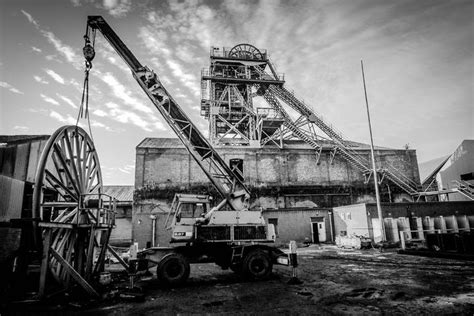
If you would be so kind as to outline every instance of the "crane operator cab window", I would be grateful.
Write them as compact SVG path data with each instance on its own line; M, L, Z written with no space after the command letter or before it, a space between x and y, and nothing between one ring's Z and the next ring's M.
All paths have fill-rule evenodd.
M181 203L178 212L176 216L176 222L177 222L184 225L189 224L191 225L195 223L195 218L201 217L202 214L206 213L206 204L202 203Z

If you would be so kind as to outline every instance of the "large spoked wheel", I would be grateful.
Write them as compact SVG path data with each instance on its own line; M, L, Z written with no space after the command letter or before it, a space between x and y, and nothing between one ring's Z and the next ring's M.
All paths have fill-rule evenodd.
M245 278L256 280L260 280L265 279L271 274L272 270L272 263L270 258L268 254L262 250L256 249L248 253L244 258L242 266L242 273Z
M32 215L42 223L60 224L88 224L95 223L96 219L94 215L86 209L94 194L99 194L102 190L102 178L98 156L91 138L83 129L77 126L64 126L55 131L48 141L42 153L36 172L33 196ZM92 252L86 250L92 248L96 240L92 240L98 234L89 229L76 230L64 228L56 228L50 231L50 247L81 274L84 262L91 261ZM68 275L56 258L52 257L49 263L49 268L56 280L61 283L68 282ZM45 236L46 229L35 226L36 243L39 248ZM97 202L97 195L94 196Z
M229 51L229 57L232 57L246 59L251 59L262 60L263 58L263 54L255 46L248 44L239 44L235 46Z
M164 257L160 262L157 268L157 276L159 280L168 286L175 286L183 284L188 278L190 273L190 266L188 260L182 255L177 253L173 253Z

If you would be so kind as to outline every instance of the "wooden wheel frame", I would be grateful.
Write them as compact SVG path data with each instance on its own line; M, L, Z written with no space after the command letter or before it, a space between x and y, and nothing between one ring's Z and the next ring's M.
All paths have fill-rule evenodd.
M102 176L98 156L92 140L82 128L77 126L63 126L53 133L44 148L36 171L33 195L32 216L39 221L35 226L34 234L37 247L42 248L43 257L42 268L42 275L40 282L40 293L48 270L59 283L68 287L71 275L77 281L77 277L71 269L87 281L94 271L101 269L94 265L94 249L101 244L101 234L105 231L97 228L102 218L99 214L102 185ZM95 215L90 206L93 204L97 209ZM101 263L98 259L96 265ZM106 239L108 240L109 230Z

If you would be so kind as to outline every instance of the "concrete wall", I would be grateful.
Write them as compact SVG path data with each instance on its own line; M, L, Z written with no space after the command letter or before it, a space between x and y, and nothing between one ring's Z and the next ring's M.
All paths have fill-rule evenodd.
M223 147L216 149L226 162L236 157L244 161L244 181L252 193L251 207L274 208L287 208L296 206L301 201L312 201L315 207L328 207L374 201L373 184L364 182L364 176L338 155L330 162L330 150L323 150L319 164L317 164L314 150L302 145L281 150L275 147L267 147L259 149L240 147ZM159 147L161 139L157 139L157 147L137 147L135 185L138 190L145 188L154 193L144 198L170 198L178 192L208 193L210 185L209 181L195 161L191 157L184 147L175 144L166 148ZM376 159L384 164L391 163L401 170L407 177L419 182L416 154L415 150L393 150L376 150ZM400 201L406 199L406 195L398 188L390 186L391 199ZM383 185L382 192L383 198L388 200L388 189ZM369 158L369 150L360 150L361 154Z
M337 207L333 208L334 220L334 224L335 236L346 236L359 235L367 237L370 237L369 230L370 226L368 220L366 204L355 204L341 207Z
M307 241L311 242L312 238L311 231L311 221L324 221L326 229L326 239L328 242L332 241L332 219L329 218L330 209L302 208L296 208L294 209L269 209L263 210L263 215L266 222L269 223L269 219L277 219L278 223L278 235L276 240L277 244L286 244L291 240L295 240L299 242ZM153 241L152 228L153 222L150 216L156 217L155 226L155 245L164 246L168 246L171 238L171 230L166 230L165 225L169 210L171 206L171 201L160 200L146 200L139 204L134 205L132 221L132 234L133 242L139 242L139 248L144 248Z
M451 201L447 202L431 202L409 203L381 203L383 218L390 217L394 218L403 217L448 216L451 215L474 215L474 201ZM377 217L377 209L375 203L369 203L365 206L367 207L368 216L372 217Z
M171 201L161 200L145 200L138 204L134 205L132 219L132 238L133 242L138 242L140 248L145 248L149 243L149 245L153 244L153 237L152 233L153 221L150 216L156 217L155 226L155 235L154 240L156 246L169 246L169 242L171 239L171 230L166 230L165 225L169 210L171 206Z
M263 213L266 223L271 223L270 219L277 219L278 224L277 229L278 233L276 243L279 244L287 244L289 241L294 240L298 242L311 242L312 238L311 223L320 221L324 222L326 229L326 241L331 242L333 238L331 234L332 232L332 221L329 216L330 210L328 209L312 209L296 208L294 209L280 209L275 210L267 209L263 211Z

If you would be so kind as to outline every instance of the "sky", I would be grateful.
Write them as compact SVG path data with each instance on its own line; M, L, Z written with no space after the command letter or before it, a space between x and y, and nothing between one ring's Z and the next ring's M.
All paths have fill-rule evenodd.
M207 135L207 121L200 116L200 70L209 65L209 47L232 47L241 43L249 43L261 49L266 49L278 71L285 74L286 87L329 122L349 140L370 143L360 63L363 59L371 115L374 143L383 147L416 149L419 163L452 153L463 139L474 139L474 2L470 0L408 0L386 1L376 0L210 1L188 0L183 1L119 0L1 0L0 5L0 134L51 134L62 125L76 124L84 81L83 38L88 15L102 15L143 65L147 65L157 73L164 86L203 133ZM134 184L135 148L145 137L176 137L133 78L126 65L98 33L95 44L96 54L91 72L89 105L92 134L98 152L105 184Z

